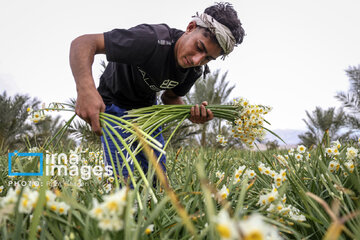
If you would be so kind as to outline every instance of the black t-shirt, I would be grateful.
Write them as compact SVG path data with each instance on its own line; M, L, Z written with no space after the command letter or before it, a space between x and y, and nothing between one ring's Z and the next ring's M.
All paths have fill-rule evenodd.
M190 89L195 82L202 74L202 67L198 67L185 69L180 69L176 64L174 53L174 47L176 42L184 32L180 30L171 28L164 24L153 25L144 24L128 29L115 29L109 32L104 32L106 58L109 62L103 74L100 79L98 90L103 99L106 104L115 104L122 108L129 109L150 106L156 103L156 92L169 89L179 96L184 96Z

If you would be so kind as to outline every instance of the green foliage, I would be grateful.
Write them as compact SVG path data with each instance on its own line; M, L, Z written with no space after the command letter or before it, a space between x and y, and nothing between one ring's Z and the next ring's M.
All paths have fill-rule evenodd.
M355 66L351 67L351 66L346 70L345 70L350 82L350 89L346 92L338 92L336 96L335 96L343 105L346 110L348 110L347 126L351 129L355 129L356 133L360 134L359 130L360 128L360 113L359 115L360 107L360 65L356 67Z
M325 133L328 132L331 140L342 139L348 138L352 131L347 131L344 133L340 132L344 129L345 125L346 116L342 108L340 108L336 112L334 106L324 111L321 107L317 107L311 114L307 111L306 112L308 119L303 121L307 124L308 131L298 136L303 144L308 147L310 147L314 145L318 145L321 141Z
M5 90L0 96L0 152L4 153L9 150L20 149L24 147L24 138L32 128L32 126L26 122L28 116L27 109L29 107L35 108L41 103L35 98L31 98L26 95L17 94L12 97L7 95Z
M327 167L331 158L325 154L324 146L311 150L311 157L298 162L293 156L280 151L253 151L229 149L221 150L210 148L195 148L185 147L181 150L169 149L167 156L167 173L170 184L196 229L195 239L220 239L213 220L221 209L227 209L231 218L240 220L252 213L261 213L267 221L280 230L282 239L322 239L333 222L324 206L305 193L310 192L321 198L329 207L330 211L337 212L339 218L354 213L359 209L360 189L358 183L360 181L358 159L355 170L350 174L345 168L335 172L330 172ZM129 191L123 219L125 227L119 231L100 230L97 220L91 217L90 211L94 205L93 199L103 202L104 197L114 192L114 183L110 193L104 193L104 184L110 181L107 177L99 180L94 175L79 188L76 176L54 176L51 180L46 179L40 191L51 189L59 194L56 201L62 201L70 205L70 209L66 215L61 215L45 206L40 212L39 231L36 225L36 238L55 239L72 236L77 239L188 239L193 237L186 229L181 219L162 188L152 188L159 202L154 202L154 198L150 197L147 187L140 183L139 193L143 209L140 209L134 189ZM273 178L261 173L258 168L261 162L274 171L287 170L285 183L278 189L281 197L286 193L286 204L294 206L307 218L305 222L294 221L287 215L267 211L268 206L258 206L259 196L272 189ZM31 215L18 212L15 204L10 208L0 208L0 239L28 239L30 226L33 220L29 220ZM351 219L347 220L339 239L353 239L359 234L360 218L356 215ZM236 169L243 165L256 171L256 178L250 181L243 172L240 183L233 182ZM6 186L1 196L5 196L10 187L6 184L11 180L42 180L29 177L22 177L9 180L5 174L1 174L0 184ZM229 195L222 201L217 201L211 195L216 195L222 186L229 188ZM342 165L346 157L345 153L349 145L344 144L340 149L339 159ZM97 160L91 160L89 152L83 154L89 165L95 166ZM143 232L149 224L154 224L154 231L147 235ZM284 165L277 160L276 155L287 156L287 161ZM7 158L0 157L1 170L6 168ZM216 171L224 172L224 176L219 178ZM53 184L56 179L58 185ZM339 207L334 206L335 201Z

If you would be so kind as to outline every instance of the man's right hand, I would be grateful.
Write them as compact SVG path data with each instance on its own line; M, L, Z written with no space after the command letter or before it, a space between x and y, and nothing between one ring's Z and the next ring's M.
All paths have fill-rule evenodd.
M95 54L105 53L104 37L103 34L92 34L88 35L84 35L77 38L72 41L70 49L70 66L76 83L76 87L78 95L76 103L76 107L75 111L77 115L91 125L92 129L97 135L101 136L102 134L99 118L99 113L105 111L105 105L101 97L96 88L92 74L92 66Z
M76 107L75 111L77 115L91 125L92 129L98 136L102 136L102 132L99 117L99 113L105 111L105 105L100 95L96 89L96 88L85 89L77 92L79 93L78 94L76 103Z

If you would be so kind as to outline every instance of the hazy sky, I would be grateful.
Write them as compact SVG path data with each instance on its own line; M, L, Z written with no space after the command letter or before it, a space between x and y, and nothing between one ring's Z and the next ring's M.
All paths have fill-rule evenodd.
M337 91L348 89L349 83L344 71L349 66L360 65L360 35L359 31L360 19L360 1L356 0L271 0L246 1L231 1L238 13L247 34L243 42L225 61L219 60L209 65L212 70L220 68L224 71L229 71L227 79L237 86L230 98L242 96L248 98L250 102L269 105L275 109L266 117L272 124L271 129L306 129L302 119L306 117L305 110L312 111L317 106L324 108L341 105L334 97ZM193 15L197 12L201 12L215 1L184 0L178 1L153 0L149 1L68 1L41 1L37 0L27 1L3 1L0 10L0 91L6 90L9 94L24 93L37 97L46 102L65 101L71 97L76 97L75 85L69 65L68 56L71 41L78 36L89 33L100 33L117 28L127 28L143 23L166 23L170 26L184 30ZM100 61L105 56L96 56L93 68L94 78L98 79L100 75Z

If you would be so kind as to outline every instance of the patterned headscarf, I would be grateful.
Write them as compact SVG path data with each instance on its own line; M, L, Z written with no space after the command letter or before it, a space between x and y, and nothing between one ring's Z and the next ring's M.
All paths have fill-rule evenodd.
M201 14L193 17L193 19L196 23L198 26L206 28L215 35L218 42L223 51L225 56L232 52L236 43L235 39L229 28L215 20L214 18L209 15L205 13Z

